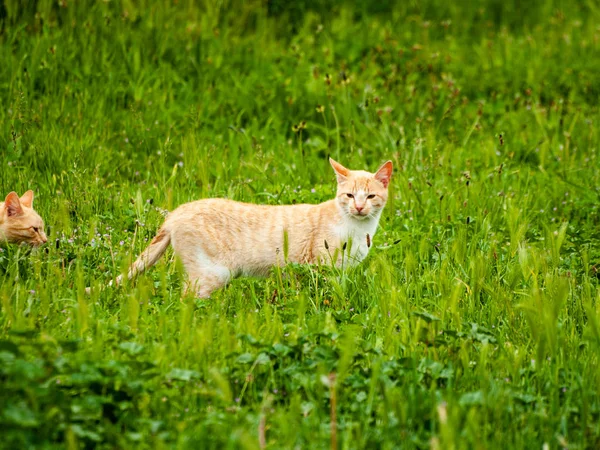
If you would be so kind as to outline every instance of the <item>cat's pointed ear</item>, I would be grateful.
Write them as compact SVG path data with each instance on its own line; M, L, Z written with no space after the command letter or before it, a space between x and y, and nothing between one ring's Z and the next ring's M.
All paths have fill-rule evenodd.
M34 195L33 190L29 190L23 194L20 198L20 202L23 206L31 208L33 203Z
M6 196L4 207L9 217L16 216L23 212L21 204L18 196L15 192L11 192Z
M335 172L337 177L338 183L342 183L342 182L346 181L350 171L346 168L334 160L333 160L330 156L329 161Z
M392 174L393 167L391 161L388 161L382 165L377 171L374 176L376 180L383 184L383 186L387 188L389 184Z

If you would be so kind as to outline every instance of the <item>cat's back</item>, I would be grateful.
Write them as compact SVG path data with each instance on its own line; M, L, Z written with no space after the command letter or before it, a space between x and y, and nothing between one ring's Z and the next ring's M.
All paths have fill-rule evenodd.
M264 205L219 198L210 198L190 202L180 206L169 215L167 221L172 224L194 223L199 224L212 224L220 226L232 225L236 226L245 225L251 226L271 221L287 221L293 218L297 219L306 218L316 214L320 214L322 209L327 206L329 202L318 204L268 205Z
M171 215L182 217L193 217L198 215L217 214L247 214L251 215L260 214L273 214L280 213L284 211L296 212L307 211L321 205L317 204L304 204L278 205L271 205L257 204L237 201L229 199L217 198L209 198L194 201L181 205L172 212Z

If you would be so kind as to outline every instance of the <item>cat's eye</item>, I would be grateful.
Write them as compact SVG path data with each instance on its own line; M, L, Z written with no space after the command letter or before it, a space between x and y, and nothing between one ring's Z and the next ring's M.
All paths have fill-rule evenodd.
M32 227L33 231L36 233L40 232L39 231L38 227Z
M354 198L354 195L350 193L348 193L346 194L348 198Z
M371 194L367 196L367 199L371 199L375 198L375 195L373 194Z

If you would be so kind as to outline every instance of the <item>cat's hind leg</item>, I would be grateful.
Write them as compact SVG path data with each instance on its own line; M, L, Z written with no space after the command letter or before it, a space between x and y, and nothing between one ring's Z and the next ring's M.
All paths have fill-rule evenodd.
M212 292L226 285L232 277L230 269L225 266L214 262L207 257L203 252L199 251L196 255L182 258L184 266L188 275L188 279L186 287L186 293L194 293L197 298L209 298Z
M185 290L186 293L194 294L199 298L209 298L212 292L226 285L232 277L230 269L223 260L223 252L219 253L220 248L214 246L210 246L210 252L205 247L206 243L203 242L202 235L198 232L198 228L193 228L181 226L173 233L171 242L176 254L180 259L187 273L188 279Z
M187 296L193 294L197 298L203 299L206 298L210 298L211 294L216 290L226 285L228 283L221 279L213 277L209 277L201 276L202 277L189 278L186 284L185 292Z

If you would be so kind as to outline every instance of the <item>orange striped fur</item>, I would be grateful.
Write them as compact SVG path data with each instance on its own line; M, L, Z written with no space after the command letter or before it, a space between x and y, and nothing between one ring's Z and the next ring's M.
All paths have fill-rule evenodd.
M44 231L44 223L40 216L33 209L32 205L34 196L33 191L29 190L20 197L14 192L10 192L7 196L4 202L0 202L0 241L6 241L10 243L26 243L35 246L40 245L48 241Z
M228 283L232 278L244 275L265 276L273 266L288 262L305 263L329 263L353 265L365 258L371 246L371 240L377 229L380 216L388 198L388 186L392 173L392 164L389 160L374 174L363 171L352 171L331 159L330 162L336 174L338 185L336 198L317 205L307 204L276 206L256 205L224 199L205 199L181 205L168 216L155 238L129 269L127 278L132 278L154 264L171 244L183 263L188 275L188 287L200 298L209 297L212 292ZM116 284L122 283L122 277L117 277Z

